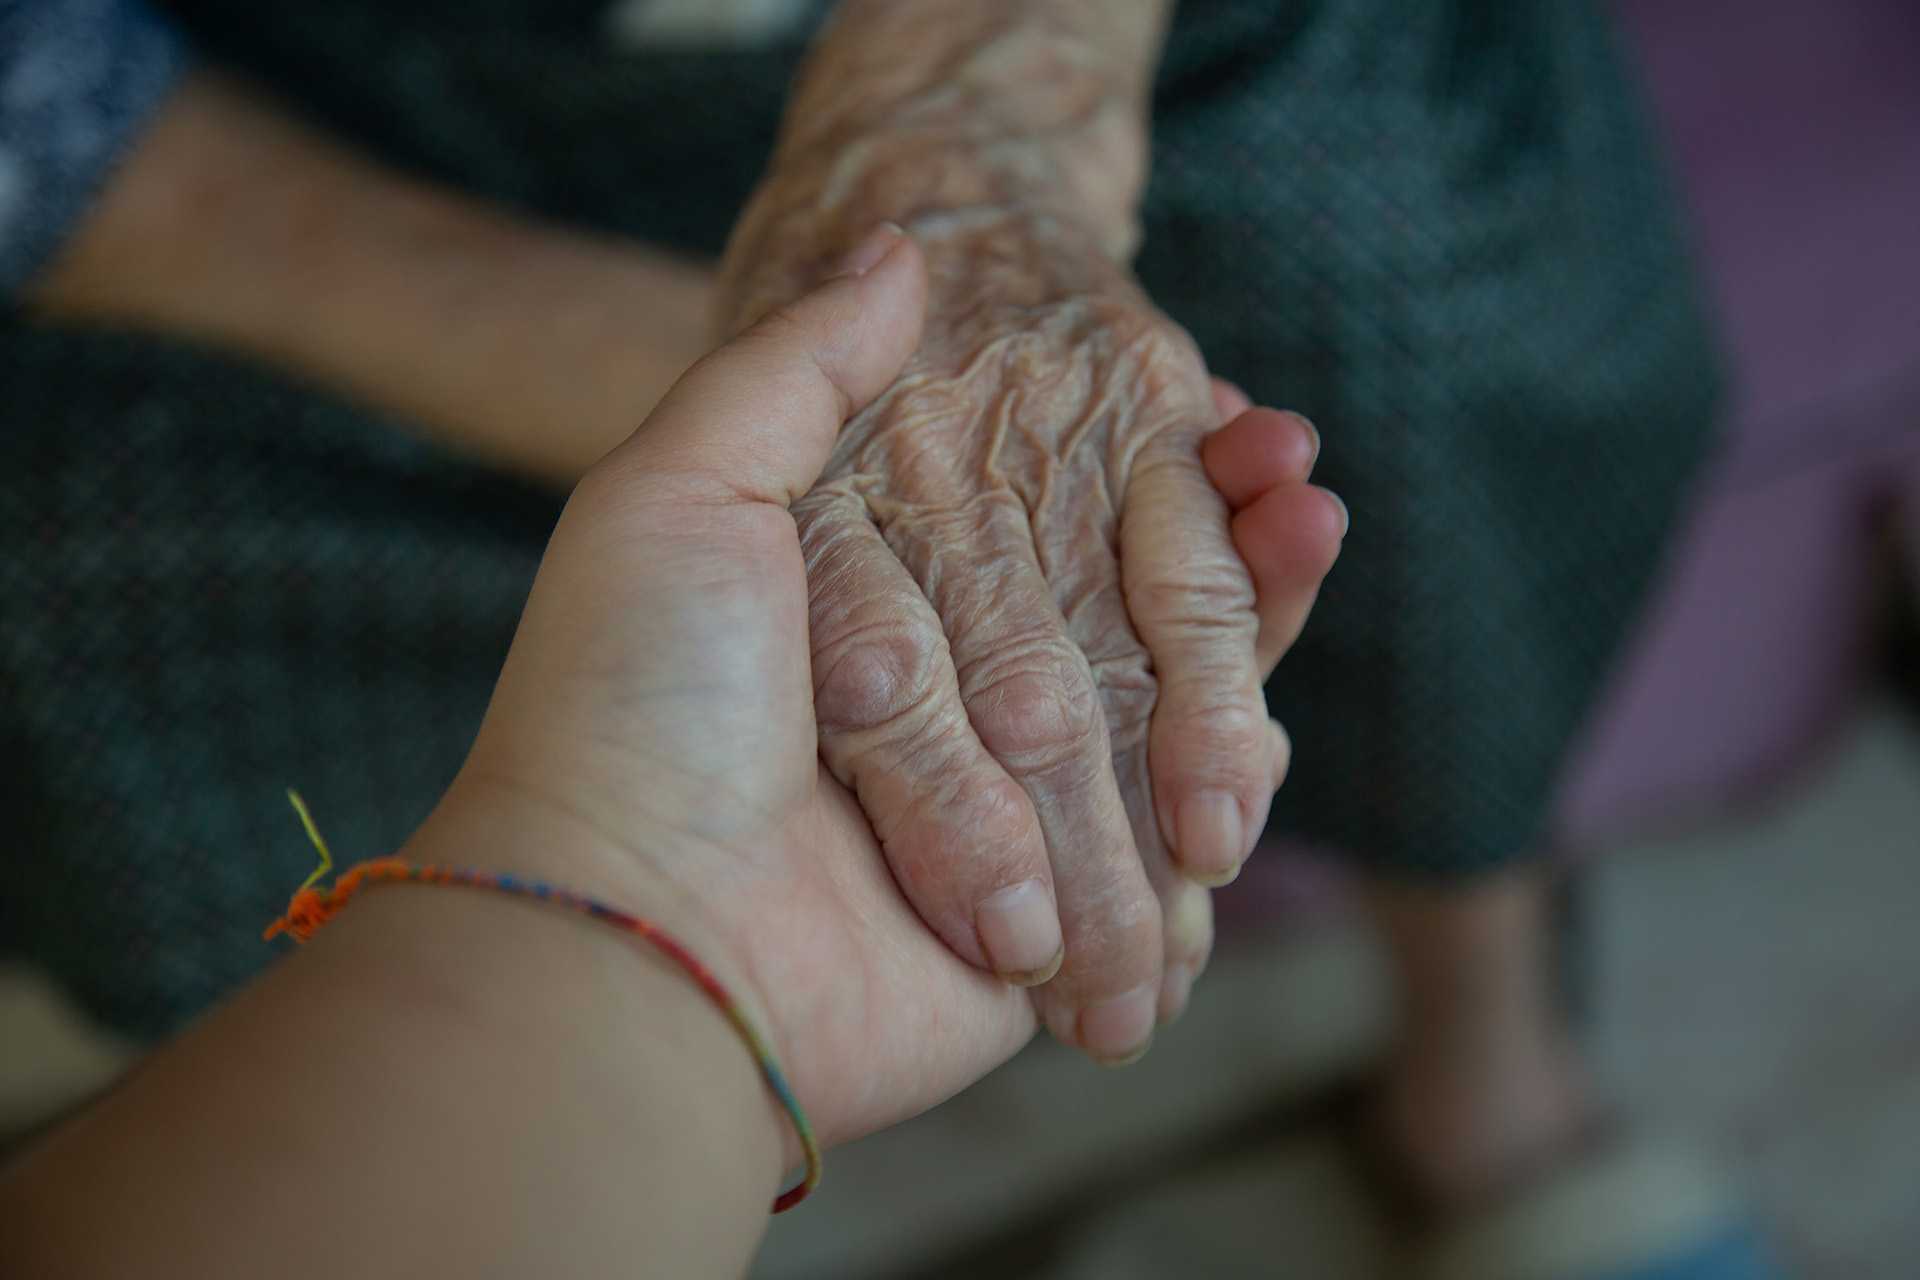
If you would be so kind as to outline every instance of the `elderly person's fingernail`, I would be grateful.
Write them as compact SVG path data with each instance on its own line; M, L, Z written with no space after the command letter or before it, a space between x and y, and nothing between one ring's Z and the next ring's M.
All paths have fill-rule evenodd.
M1159 993L1157 984L1145 984L1124 994L1086 1006L1079 1015L1079 1032L1081 1044L1088 1053L1105 1065L1124 1065L1136 1060L1147 1051L1156 1025Z
M1177 849L1181 863L1191 876L1205 883L1224 882L1231 879L1247 854L1245 826L1238 799L1230 793L1217 790L1205 790L1185 798L1177 812L1175 830Z
M842 258L832 278L864 275L878 265L905 236L904 229L894 222L889 221L882 223L867 234L858 245Z
M1058 970L1064 956L1063 937L1054 900L1040 880L1033 879L999 890L982 900L976 912L976 929L989 961L996 973L1015 985L1037 985L1050 979Z
M1237 880L1245 864L1242 860L1223 870L1213 871L1188 871L1187 878L1203 888L1211 890L1227 887Z

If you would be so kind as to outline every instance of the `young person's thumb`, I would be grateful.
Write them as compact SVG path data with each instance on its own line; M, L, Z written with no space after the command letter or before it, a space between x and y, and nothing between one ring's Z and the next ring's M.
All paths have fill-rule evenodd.
M843 262L840 273L789 305L775 311L692 367L675 385L640 429L600 464L630 475L629 468L696 501L789 503L809 490L823 468L840 427L892 382L920 341L927 291L924 263L915 245L896 227L888 223L874 230Z

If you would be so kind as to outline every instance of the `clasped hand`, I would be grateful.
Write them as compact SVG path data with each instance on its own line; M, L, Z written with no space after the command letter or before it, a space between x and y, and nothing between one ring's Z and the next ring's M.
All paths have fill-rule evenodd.
M476 746L444 808L487 815L490 829L563 830L590 853L594 884L667 923L744 992L771 1035L824 1141L846 1140L936 1103L1012 1054L1043 1018L1070 1039L1077 1029L1054 1011L1161 978L1158 952L1138 963L1143 938L1159 946L1161 901L1205 894L1163 857L1148 762L1168 733L1189 731L1207 700L1186 689L1166 730L1153 707L1188 679L1257 697L1258 676L1296 631L1343 530L1337 501L1303 482L1315 444L1305 423L1218 395L1235 419L1216 433L1088 442L1110 484L1081 471L1032 482L1102 495L1129 546L1178 546L1181 519L1237 537L1233 563L1180 567L1160 555L1160 575L1121 584L1111 564L1111 522L1098 538L1105 561L1075 567L1071 539L1022 544L1023 568L945 567L955 544L939 532L949 518L1014 541L1024 503L1008 498L897 505L887 534L851 509L879 440L942 391L911 363L921 346L928 287L923 257L911 240L884 228L849 257L846 270L695 365L636 433L584 478L558 524ZM994 889L1037 879L1065 918L1062 975L1028 993L992 974L995 937L967 905L967 892ZM920 734L887 734L888 717L861 714L888 701L896 679L937 685ZM1166 675L1164 663L1224 627L1242 648L1230 670ZM1260 713L1245 761L1262 803L1277 778L1278 740ZM1083 680L1084 693L1027 714L1007 710L1038 677ZM1086 825L1079 808L1120 812L1118 761L1135 821ZM1129 620L1145 610L1166 646L1147 657ZM1073 651L1036 629L1035 616L1072 620ZM1199 491L1175 465L1180 448L1217 478ZM1102 942L1103 921L1117 913L1130 922L1119 951ZM911 631L936 619L971 626L964 638ZM1143 525L1130 514L1143 492L1156 495ZM1072 584L1064 606L1048 582ZM1099 1037L1080 1013L1081 1042ZM909 565L934 584L923 596ZM1016 774L990 774L1011 755Z

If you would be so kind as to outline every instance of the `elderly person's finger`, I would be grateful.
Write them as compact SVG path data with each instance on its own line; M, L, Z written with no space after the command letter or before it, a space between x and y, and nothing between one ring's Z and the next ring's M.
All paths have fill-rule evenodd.
M919 587L881 537L860 498L828 485L807 496L795 508L808 568L815 702L822 756L832 773L858 796L902 890L929 927L963 959L1027 986L1053 977L1063 958L1063 938L1045 839L1028 795L982 745L961 698L943 625Z
M1183 871L1204 883L1224 883L1236 874L1264 823L1271 799L1267 719L1255 649L1259 626L1252 581L1230 536L1228 507L1209 481L1199 459L1199 427L1164 429L1150 440L1134 463L1121 523L1121 571L1129 617L1150 655L1160 694L1152 717L1150 754L1153 797L1159 826Z
M1156 1014L1162 1024L1176 1020L1186 1009L1193 986L1209 962L1214 939L1214 915L1211 891L1179 874L1166 863L1166 881L1157 885L1162 905L1167 955Z
M961 505L898 513L885 529L889 543L930 595L946 630L968 720L986 749L1027 793L1047 841L1067 952L1058 976L1035 993L1041 1016L1055 1036L1104 1061L1126 1060L1145 1048L1156 1022L1162 951L1160 915L1114 775L1108 724L1095 678L1038 563L1025 509L1012 495L983 495ZM899 766L918 777L928 773L928 763L907 759ZM964 842L952 850L957 858L971 856Z
M1207 966L1214 942L1214 916L1211 891L1183 873L1173 860L1160 834L1152 800L1148 745L1144 737L1116 758L1116 768L1126 797L1142 863L1160 905L1162 921L1162 978L1155 1006L1159 1023L1171 1022L1185 1010L1191 988Z

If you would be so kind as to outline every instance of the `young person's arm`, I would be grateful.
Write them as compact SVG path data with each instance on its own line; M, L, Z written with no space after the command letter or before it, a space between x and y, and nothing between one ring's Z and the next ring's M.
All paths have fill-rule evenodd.
M473 890L403 886L368 891L301 952L137 1070L134 1076L0 1178L0 1272L23 1276L306 1277L740 1275L753 1253L782 1173L782 1119L737 1036L685 975L629 938L569 914ZM423 861L513 869L563 884L594 884L600 896L666 920L695 945L713 942L671 914L638 874L596 874L596 861L550 829L540 850L476 847L471 825L452 846L430 832L402 853Z
M653 919L689 947L764 1032L823 1144L843 1142L926 1109L1011 1057L1036 1027L1027 995L961 963L904 901L860 809L819 767L806 639L807 574L789 505L811 486L845 418L882 392L918 340L926 285L918 251L883 232L845 274L691 370L640 429L582 480L557 527L467 766L401 858L549 882ZM745 1269L781 1176L799 1162L796 1135L731 1026L683 972L625 933L552 906L459 886L369 888L298 954L158 1053L119 1088L0 1172L0 1274L74 1277L732 1275ZM1209 464L1241 519L1248 563L1283 626L1322 541L1302 473L1311 461L1290 419L1234 406L1235 422L1209 439Z

